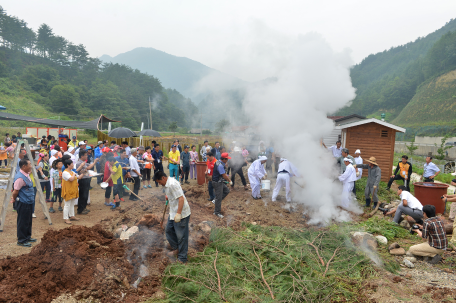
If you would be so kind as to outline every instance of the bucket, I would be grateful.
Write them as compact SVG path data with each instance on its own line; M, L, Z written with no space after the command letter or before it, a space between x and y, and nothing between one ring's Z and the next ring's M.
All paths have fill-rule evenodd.
M261 183L261 189L264 190L270 190L270 180L262 180Z
M109 185L107 182L103 182L101 183L100 184L100 185L102 189L106 189Z
M440 197L445 194L447 194L447 190L450 185L440 183L426 182L415 182L414 185L415 193L415 197L420 201L422 205L434 205L436 209L436 214L443 214L445 210L445 204Z
M205 184L205 172L207 167L207 163L205 162L198 162L196 163L197 177L197 181L198 185L202 185Z

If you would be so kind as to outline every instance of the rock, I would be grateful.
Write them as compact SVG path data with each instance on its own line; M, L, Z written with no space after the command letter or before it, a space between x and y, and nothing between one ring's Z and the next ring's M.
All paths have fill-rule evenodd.
M407 260L412 263L416 263L417 261L417 259L416 258L412 256L413 257L407 256L403 258L405 259L403 260Z
M398 276L394 276L396 277L392 277L394 278L392 279L394 283L398 283L402 281L402 278Z
M396 249L392 249L389 251L391 255L404 255L406 254L405 249L401 248L394 248Z
M143 216L137 224L138 226L142 225L150 227L153 226L160 224L161 220L160 216L155 214L147 214Z
M119 238L122 232L123 231L121 227L117 228L114 232L114 236L117 238Z
M200 230L206 233L210 233L212 228L211 227L206 221L204 221L198 224L198 225L200 228Z
M386 237L379 235L378 235L375 237L376 239L380 244L387 245L388 241Z
M406 258L404 258L403 263L409 268L414 268L415 266L413 263Z
M400 248L400 245L396 242L395 242L391 244L390 245L388 249L390 250L398 248Z
M86 242L88 243L90 248L94 248L99 247L102 245L100 244L94 240L91 240Z
M130 287L130 285L128 281L128 277L127 279L126 275L122 281L122 283L128 290Z
M407 251L406 254L407 257L414 257L414 255L409 251Z
M412 275L410 274L406 274L405 277L407 279L411 279L412 277Z
M373 251L376 251L378 247L377 240L368 238L366 239L364 240L363 243L368 248ZM366 238L366 236L364 237Z
M104 268L101 264L97 264L97 266L96 267L99 272L104 272Z
M252 225L257 225L257 223L255 222L251 222Z
M404 219L400 224L400 226L404 227L406 229L410 229L411 227L407 220Z
M139 230L138 226L131 226L127 231L123 231L120 236L121 241L122 240L126 240L128 239Z
M141 265L139 269L139 273L140 277L144 278L145 277L149 276L149 271L147 267L148 266L146 266L142 264Z

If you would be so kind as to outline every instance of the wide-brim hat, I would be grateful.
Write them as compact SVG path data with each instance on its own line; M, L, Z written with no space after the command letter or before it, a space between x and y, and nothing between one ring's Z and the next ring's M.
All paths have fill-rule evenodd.
M369 160L365 160L370 163L378 166L378 162L377 164L376 159L375 157L370 157Z

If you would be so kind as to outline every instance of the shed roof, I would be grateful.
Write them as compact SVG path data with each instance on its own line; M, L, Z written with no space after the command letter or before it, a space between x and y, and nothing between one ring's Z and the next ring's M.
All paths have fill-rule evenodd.
M340 130L348 128L366 124L371 123L376 123L395 130L399 132L405 133L406 129L380 120L373 118L369 118L371 119L366 119L357 121L352 123L345 124L338 126L334 127L337 129L341 129Z
M341 122L345 120L353 118L366 119L366 117L358 115L359 114L351 114L353 115L345 116L338 118L334 119L335 122Z

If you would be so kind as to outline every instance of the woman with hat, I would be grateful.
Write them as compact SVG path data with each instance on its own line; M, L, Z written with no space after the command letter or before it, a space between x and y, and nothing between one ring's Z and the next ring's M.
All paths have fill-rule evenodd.
M365 192L366 203L366 207L369 207L371 202L370 196L372 193L373 206L376 207L378 202L377 188L378 188L381 178L381 170L376 161L376 157L371 157L367 160L368 164L357 164L353 166L356 168L368 169L368 177Z

